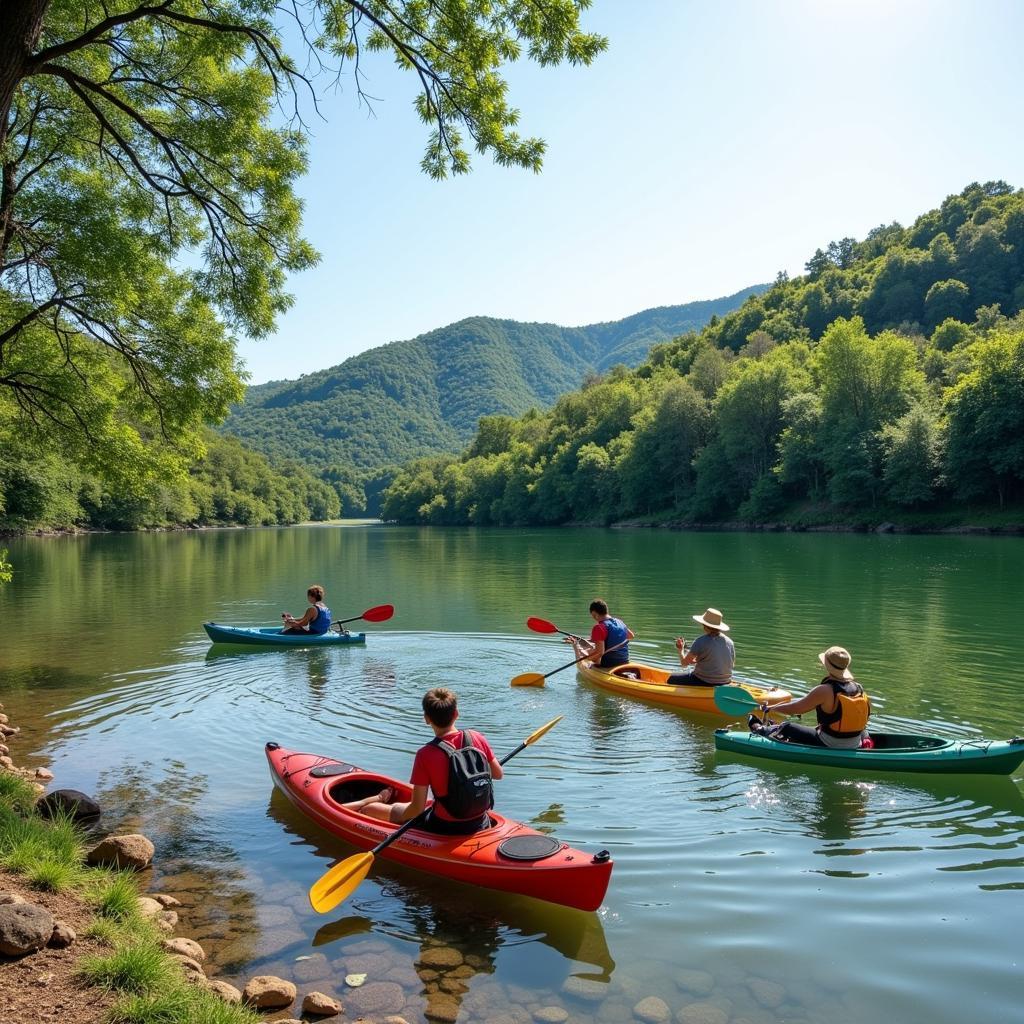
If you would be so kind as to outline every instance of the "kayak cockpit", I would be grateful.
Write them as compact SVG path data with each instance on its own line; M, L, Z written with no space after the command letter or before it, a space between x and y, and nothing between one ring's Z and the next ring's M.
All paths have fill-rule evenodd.
M874 746L868 749L872 753L888 753L897 754L920 753L947 749L953 746L954 741L937 737L911 734L879 733L868 731ZM773 736L767 738L782 745L821 750L816 745L784 740ZM859 748L830 748L845 753L857 753Z

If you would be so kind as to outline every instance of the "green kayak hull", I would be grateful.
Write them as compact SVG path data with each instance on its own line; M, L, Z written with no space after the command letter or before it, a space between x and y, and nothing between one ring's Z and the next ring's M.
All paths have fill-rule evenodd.
M212 643L220 643L253 646L265 646L282 647L287 646L310 647L333 646L365 643L366 633L341 633L334 631L323 634L282 634L280 627L235 627L206 622L203 626Z
M789 743L746 732L718 729L715 733L715 749L761 758L874 772L1009 775L1024 761L1024 739L963 741L913 734L870 733L876 745L875 749L836 749Z

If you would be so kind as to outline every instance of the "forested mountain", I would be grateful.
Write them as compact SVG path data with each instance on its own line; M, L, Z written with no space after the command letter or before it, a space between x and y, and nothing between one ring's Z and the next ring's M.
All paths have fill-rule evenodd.
M960 521L1024 500L1024 195L1002 182L972 185L907 226L882 224L860 242L848 237L815 252L800 279L779 278L774 286L701 330L653 347L644 363L633 371L618 369L563 397L547 412L486 418L463 456L419 460L406 467L384 494L383 516L403 522L506 524L622 520L835 522L876 523L903 515Z
M654 343L704 326L714 316L723 316L766 286L755 286L721 299L651 309L618 321L573 328L475 316L407 341L396 342L356 355L339 365L289 381L274 382L249 388L245 401L234 410L223 428L270 455L289 455L321 469L335 482L367 478L372 472L427 453L455 452L470 439L481 416L492 414L520 415L532 407L547 408L562 394L578 386L589 374L600 373L616 363L637 365Z

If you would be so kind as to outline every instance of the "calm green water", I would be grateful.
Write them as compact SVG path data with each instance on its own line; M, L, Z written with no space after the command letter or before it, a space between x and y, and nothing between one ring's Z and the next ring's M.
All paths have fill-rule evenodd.
M639 634L634 656L665 665L673 660L672 636L696 634L689 616L710 604L723 608L737 644L737 676L803 689L819 680L816 652L836 642L853 651L855 669L889 720L959 736L1009 737L1023 728L1024 644L1020 629L1024 545L1011 539L819 535L674 534L660 531L323 528L23 540L9 545L18 576L0 595L0 698L24 730L14 750L20 764L50 764L60 784L98 793L116 822L144 829L158 844L156 888L176 893L186 905L181 930L204 941L222 978L280 972L307 990L339 991L350 1015L458 1016L459 1021L527 1022L540 1007L563 1006L574 1020L630 1021L641 998L657 995L681 1023L1021 1020L1022 962L1019 929L1024 903L1024 803L1017 783L1008 779L884 780L758 764L714 753L711 720L610 696L561 673L542 690L509 688L511 676L568 662L569 649L525 631L528 614L582 631L590 598L602 594ZM268 739L403 776L425 735L417 704L424 689L443 683L459 690L464 722L486 731L499 755L557 713L565 721L511 764L498 792L500 809L587 849L610 848L617 862L605 907L589 916L466 888L379 865L351 900L323 919L309 911L304 890L344 848L273 796L262 749ZM310 582L323 582L337 616L392 602L397 616L373 631L364 649L219 653L207 643L200 622L274 623L283 609L299 613ZM434 946L452 946L466 961L454 975L427 970ZM366 971L367 985L345 992L344 973Z

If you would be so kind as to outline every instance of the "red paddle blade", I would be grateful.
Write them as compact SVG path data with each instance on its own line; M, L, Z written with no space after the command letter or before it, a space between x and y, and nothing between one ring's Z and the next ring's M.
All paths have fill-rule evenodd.
M364 612L361 618L370 622L380 622L388 620L394 615L394 607L391 605L382 605L370 609Z
M527 618L527 627L532 631L540 633L549 634L558 633L559 631L555 625L549 621L534 617Z

